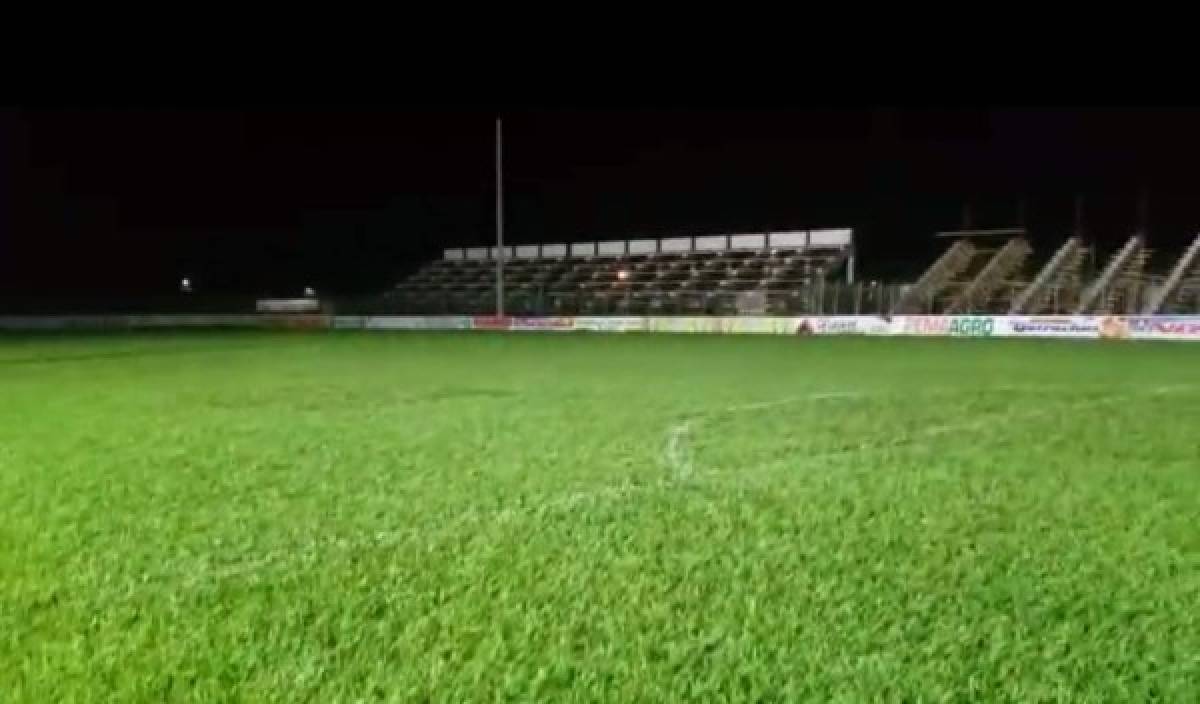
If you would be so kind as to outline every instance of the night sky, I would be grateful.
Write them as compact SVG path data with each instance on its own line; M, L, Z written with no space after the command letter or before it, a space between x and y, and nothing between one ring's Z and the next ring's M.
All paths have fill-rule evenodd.
M861 262L867 276L908 277L937 252L933 231L958 227L964 201L973 201L976 226L1013 226L1021 197L1036 246L1045 249L1062 240L1070 228L1074 193L1086 194L1088 231L1103 249L1113 247L1135 227L1138 192L1148 193L1151 246L1178 249L1200 226L1200 111L1194 110L644 110L505 110L508 239L513 244L843 226L857 229ZM172 292L186 273L205 291L287 295L311 284L326 292L375 292L444 247L488 244L493 239L493 110L308 108L300 109L0 110L0 293L15 295L143 295Z

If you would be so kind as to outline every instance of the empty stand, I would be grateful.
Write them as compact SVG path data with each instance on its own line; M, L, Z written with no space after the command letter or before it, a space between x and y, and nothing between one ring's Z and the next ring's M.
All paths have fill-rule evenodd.
M594 243L590 245L546 245L516 250L536 250L537 256L505 259L506 307L514 313L541 311L564 313L737 313L739 297L748 292L762 292L766 309L785 312L804 308L801 291L844 270L850 251L849 230ZM447 258L429 263L397 286L391 297L398 309L413 312L482 312L494 306L494 262L484 256L482 250L447 251ZM586 252L607 251L611 254L571 254L578 248ZM542 256L548 249L562 256Z

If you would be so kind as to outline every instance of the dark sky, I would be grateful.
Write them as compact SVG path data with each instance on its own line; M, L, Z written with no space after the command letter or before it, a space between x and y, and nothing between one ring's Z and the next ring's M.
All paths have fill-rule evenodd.
M1151 242L1161 247L1177 247L1200 226L1200 129L1198 110L739 110L513 110L505 114L508 240L523 243L835 226L856 227L864 270L878 276L903 275L935 253L932 231L958 226L963 201L973 199L978 226L1011 226L1023 195L1035 243L1044 248L1062 240L1071 223L1073 193L1086 193L1089 230L1102 246L1113 246L1135 226L1137 192L1149 192ZM307 108L301 109L0 110L0 292L127 294L171 291L186 273L207 290L286 294L310 282L328 291L377 291L414 263L437 255L443 246L486 244L493 238L492 113L481 110Z

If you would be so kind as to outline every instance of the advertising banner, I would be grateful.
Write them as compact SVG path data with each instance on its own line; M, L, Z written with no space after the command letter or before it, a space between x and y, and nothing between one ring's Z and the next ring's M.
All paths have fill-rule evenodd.
M646 319L641 317L617 317L597 316L573 317L573 329L577 331L602 332L637 332L646 330Z
M845 318L837 317L835 318L818 318L814 320L814 330L815 334L826 335L851 335L859 333L859 320L855 318Z
M332 320L332 329L364 329L369 319L365 316L335 316Z
M371 330L416 330L431 329L431 321L423 316L371 316L366 319L364 327Z
M1200 315L1194 316L1136 316L1126 318L1130 337L1137 339L1184 340L1195 340L1200 341Z
M1033 316L1029 317L1011 316L997 319L1002 323L996 334L1015 336L1077 338L1095 338L1099 336L1099 319L1093 316Z
M1100 337L1106 339L1128 339L1130 336L1130 330L1128 321L1124 317L1118 316L1107 316L1100 319L1098 325Z
M450 316L338 316L295 314L241 314L237 315L167 314L159 315L0 316L0 330L85 330L189 327L204 328L240 327L249 328L410 330L470 330L708 333L713 334L840 335L895 335L1090 339L1187 340L1200 342L1200 315L1158 316L902 316L887 319L879 316L817 316L797 317L775 316L558 316L540 317Z
M735 333L770 334L790 334L794 332L797 323L797 319L789 317L762 316L760 317L733 318L726 328Z
M948 334L952 336L983 337L992 336L995 330L995 321L992 317L962 316L950 317Z
M569 317L516 317L511 319L510 329L524 331L570 331L575 329L573 318Z
M476 316L471 319L471 328L478 330L507 330L511 328L511 318L504 316Z
M989 316L903 316L892 320L889 334L936 336L990 337L997 333L996 318Z
M912 335L944 336L949 334L950 318L942 316L904 316L893 319L900 325L897 334Z
M893 323L879 316L819 316L803 319L804 327L803 333L822 335L879 335L898 334L894 331L897 326Z
M715 316L663 316L646 318L646 329L652 332L729 334L736 333L775 332L775 330L761 322L765 319L755 317Z
M662 316L645 318L645 330L652 332L729 334L792 334L801 320L800 318L771 316Z
M429 326L427 329L436 330L469 330L472 326L472 319L466 316L428 316Z
M471 319L465 316L370 316L366 321L364 327L368 329L391 330L460 330L471 329Z
M715 318L695 317L665 317L647 317L646 322L646 331L653 332L686 333L719 332L719 324Z

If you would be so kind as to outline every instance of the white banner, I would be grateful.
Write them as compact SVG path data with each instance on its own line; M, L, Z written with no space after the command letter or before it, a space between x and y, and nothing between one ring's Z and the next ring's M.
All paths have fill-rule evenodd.
M1100 334L1100 318L1093 316L1007 316L996 318L998 330L996 334L1002 336L1016 336L1078 338L1098 338Z
M1161 340L1183 340L1200 341L1200 314L1190 316L1132 316L1125 319L1129 337L1136 339ZM1110 322L1110 329L1120 331L1115 325Z
M897 334L900 326L893 321L877 316L818 316L814 317L799 318L795 330L802 334L831 335L888 335Z
M577 331L602 332L633 332L644 331L646 319L641 317L588 316L583 317L574 317L573 322L573 329Z
M368 320L367 316L336 316L332 319L331 326L334 329L360 330L365 328Z
M758 316L665 316L646 318L645 329L651 332L736 334L790 334L795 332L797 319L789 317Z
M371 330L466 330L471 328L471 318L466 316L370 316L365 321L364 328Z
M574 320L570 317L513 317L510 322L509 329L521 331L574 331Z

